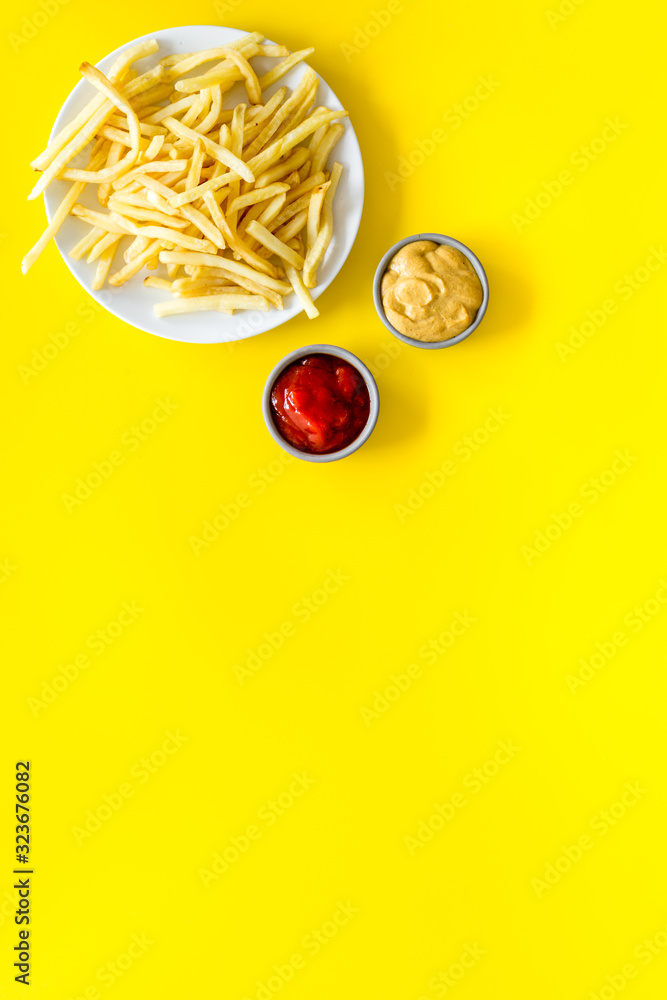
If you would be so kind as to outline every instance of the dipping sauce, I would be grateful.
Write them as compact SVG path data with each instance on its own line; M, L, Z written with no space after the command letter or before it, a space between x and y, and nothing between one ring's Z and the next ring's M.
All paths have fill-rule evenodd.
M401 248L392 258L382 280L382 301L387 318L397 331L411 338L425 342L435 342L449 339L461 333L471 325L483 300L483 289L479 278L469 259L455 248L430 241L414 241Z
M365 427L370 413L370 397L364 378L356 368L345 360L329 354L312 354L298 360L283 370L274 384L271 393L271 406L274 423L285 440L298 450L314 454L324 454L341 450L354 441Z

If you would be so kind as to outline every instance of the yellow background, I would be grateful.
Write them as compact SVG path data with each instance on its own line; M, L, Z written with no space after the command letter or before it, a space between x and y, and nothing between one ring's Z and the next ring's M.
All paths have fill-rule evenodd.
M13 764L28 755L33 767L32 998L251 997L298 952L306 964L268 995L286 998L563 998L663 997L667 980L664 729L667 605L651 603L667 575L664 518L664 272L640 270L664 236L664 53L652 3L564 2L560 21L556 2L446 4L409 0L376 32L370 3L210 3L69 1L31 33L38 0L17 0L3 14L6 97L2 234L4 357L3 513L0 557L10 560L0 590L5 621L0 976L2 998L27 995L13 980ZM314 65L349 109L365 158L367 193L362 228L346 267L320 301L321 313L232 347L175 344L135 330L107 314L96 314L52 245L25 279L18 263L43 226L43 208L23 201L33 180L26 162L41 149L82 59L94 61L133 37L186 21L260 30L293 49L315 44ZM287 351L312 342L342 344L376 367L382 403L378 428L364 449L340 464L284 464L262 421L259 398L267 372ZM488 316L470 340L444 351L400 350L375 315L370 288L377 260L394 241L418 231L444 231L471 246L487 268L492 293ZM119 446L125 461L70 514L61 498ZM196 557L189 538L244 491L252 502ZM431 667L418 650L448 628L457 611L477 619ZM262 833L207 889L201 874L251 824ZM458 792L467 803L419 850L405 840ZM294 631L242 685L233 670L287 621ZM377 719L361 713L414 662L423 672ZM100 655L88 642L133 600L143 610ZM296 772L315 780L272 824L262 819ZM629 640L584 683L567 681L620 630ZM475 794L469 774L489 763L503 740L521 749ZM386 178L427 139L437 127L447 134L402 183ZM562 360L558 348L609 300L618 308ZM510 415L466 461L463 440L483 427L491 407ZM34 706L77 654L91 661L48 705ZM23 371L73 321L79 332L32 378ZM174 411L134 448L131 428L150 417L158 399L172 401ZM316 954L308 936L341 913L339 902L357 909ZM600 817L637 781L642 794L603 835ZM543 890L544 875L585 835L592 844ZM611 468L618 448L634 460L602 493L589 483ZM565 169L574 178L559 195L542 195L531 222L516 219ZM431 491L423 483L449 458L457 471ZM318 590L330 571L348 577L324 602ZM110 817L102 807L128 782L132 793ZM86 815L101 810L100 828L78 844ZM574 502L583 511L564 531L553 527ZM542 555L525 554L550 524L551 541ZM498 82L490 97L474 99L480 76ZM170 731L188 738L170 755L160 750ZM400 506L420 491L430 495L412 515ZM608 118L619 123L614 140L598 142ZM294 605L321 600L309 621ZM647 604L646 621L636 628L633 608ZM598 150L582 170L580 146Z

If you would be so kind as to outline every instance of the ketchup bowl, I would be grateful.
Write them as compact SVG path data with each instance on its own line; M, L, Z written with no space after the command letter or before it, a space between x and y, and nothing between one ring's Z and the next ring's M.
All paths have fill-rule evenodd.
M376 424L379 410L379 396L376 382L368 368L354 354L340 347L319 344L300 348L286 355L272 370L265 384L262 401L263 416L269 433L282 448L296 458L317 463L337 461L353 453L369 438Z

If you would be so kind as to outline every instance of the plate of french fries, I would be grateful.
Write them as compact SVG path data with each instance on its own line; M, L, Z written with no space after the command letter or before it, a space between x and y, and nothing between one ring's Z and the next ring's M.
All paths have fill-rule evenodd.
M85 61L79 68L82 78L60 110L46 148L30 163L37 176L28 200L44 195L48 226L22 262L23 273L28 273L52 238L80 284L113 314L135 327L168 339L196 343L232 342L270 330L303 311L311 319L320 315L314 302L342 268L357 235L363 205L364 179L360 149L347 113L329 87L308 64L314 49L291 50L256 33L200 24L159 31L130 42L93 65Z

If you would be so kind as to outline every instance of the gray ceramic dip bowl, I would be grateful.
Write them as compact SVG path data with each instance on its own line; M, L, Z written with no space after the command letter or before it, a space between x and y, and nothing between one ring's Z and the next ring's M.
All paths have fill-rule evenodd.
M433 233L426 233L410 236L400 241L390 248L380 261L373 280L373 294L375 306L380 318L390 332L397 338L409 345L426 349L442 349L459 343L471 335L481 322L488 306L489 292L488 280L482 264L473 252L461 242L445 235ZM434 342L424 342L405 335L395 329L386 316L382 301L381 286L383 277L393 256L405 246L416 241L429 241L453 247L466 256L474 268L480 280L483 291L483 299L474 321L466 330L456 336L446 340Z
M377 421L379 410L379 394L375 380L369 369L353 354L345 349L332 345L316 344L297 349L285 356L273 369L268 377L263 391L262 406L264 419L269 432L276 442L287 452L295 457L306 461L318 463L331 462L347 457L361 447L371 435ZM357 438L344 448L334 452L323 454L314 454L302 451L291 445L280 433L274 421L271 403L271 392L275 382L284 369L296 361L310 354L327 354L344 360L357 369L364 379L368 390L370 401L370 411L366 425Z

